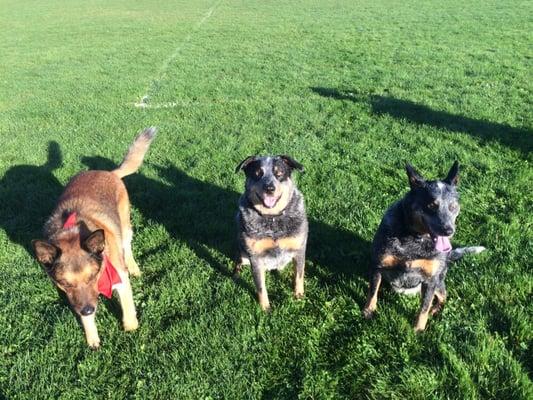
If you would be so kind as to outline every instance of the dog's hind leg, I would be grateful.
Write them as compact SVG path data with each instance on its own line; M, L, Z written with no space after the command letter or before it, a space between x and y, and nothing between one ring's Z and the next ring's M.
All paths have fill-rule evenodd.
M123 250L125 264L127 269L132 276L139 277L141 272L133 256L131 245L133 234L130 221L130 207L127 193L125 193L120 197L118 209L121 225L122 241L121 246Z
M236 258L235 265L233 270L233 274L234 278L237 278L242 272L243 266L246 265L250 265L250 261L248 257L239 253Z
M305 262L305 253L306 252L302 251L294 257L294 268L295 272L294 283L294 294L295 298L299 299L303 298L304 294L304 284Z
M436 302L432 307L430 313L433 316L441 312L444 307L445 302L447 297L447 294L444 282L442 282L442 283L438 285L435 291L435 298Z
M363 310L363 314L366 319L369 319L373 317L375 312L377 308L377 304L378 294L381 283L382 278L381 273L376 267L372 272L370 279L367 301L365 306Z

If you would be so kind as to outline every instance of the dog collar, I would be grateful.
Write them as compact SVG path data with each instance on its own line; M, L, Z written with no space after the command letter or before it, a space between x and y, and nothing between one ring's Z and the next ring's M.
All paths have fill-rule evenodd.
M117 288L122 282L120 277L117 272L115 267L113 266L108 257L104 253L103 258L103 264L104 262L103 270L98 281L98 292L108 298L111 298L112 294L112 290ZM68 229L72 228L76 225L77 221L77 212L73 212L69 214L63 225L63 229Z
M451 252L452 248L451 243L448 237L444 236L438 236L436 237L435 248L439 251L445 253Z

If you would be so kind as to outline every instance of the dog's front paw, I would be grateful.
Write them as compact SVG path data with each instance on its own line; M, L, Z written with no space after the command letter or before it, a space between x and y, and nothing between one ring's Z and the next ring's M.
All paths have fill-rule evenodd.
M375 315L376 310L367 307L363 309L363 315L365 319L372 319Z
M94 337L87 337L87 343L89 347L93 350L98 350L100 347L100 340L98 336Z
M134 277L139 277L141 276L141 272L137 263L133 260L132 260L127 264L127 268L130 275Z
M137 329L139 325L138 320L136 317L132 317L134 318L124 319L123 322L123 326L125 331L133 331Z
M295 299L300 300L304 298L304 292L302 291L296 291L294 294Z
M421 333L425 331L425 325L424 327L416 326L414 327L414 331L416 334Z

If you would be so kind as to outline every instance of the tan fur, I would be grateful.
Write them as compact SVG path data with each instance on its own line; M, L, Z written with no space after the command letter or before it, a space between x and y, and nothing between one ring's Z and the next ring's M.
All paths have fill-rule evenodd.
M154 137L152 133L153 128L149 128L138 135L134 142L130 147L123 161L119 167L112 172L121 178L136 172L142 163L145 155Z
M298 250L302 247L305 238L304 235L296 235L298 236L287 237L281 238L277 240L277 244L281 249L290 250Z
M435 297L437 301L435 305L433 305L430 311L431 315L433 316L439 313L443 308L446 301L446 292L439 289L438 288L435 292Z
M400 264L400 260L396 257L392 255L384 255L381 260L381 261L380 265L383 267L394 267Z
M260 254L264 252L278 247L282 249L289 250L298 250L303 246L305 237L302 235L296 235L298 236L287 237L276 239L269 238L257 239L246 237L245 242L247 246L253 254Z
M100 340L97 329L95 321L95 314L87 316L82 316L80 317L85 333L87 343L91 348L95 349L99 348L100 344Z
M406 262L406 266L409 268L414 268L421 269L424 274L428 276L432 276L439 270L440 263L438 259L417 259Z
M272 249L276 247L276 243L273 238L255 239L247 237L246 236L245 241L246 244L253 254L260 254L268 250Z
M381 283L381 275L379 275L379 278L376 289L374 293L369 292L366 304L363 311L364 315L368 318L369 317L376 311L377 307L378 294Z
M298 270L296 265L296 261L294 261L294 272L295 276L294 287L294 297L298 299L303 298L304 294L304 274L303 270L299 275Z
M48 271L54 281L66 294L73 308L80 316L85 332L88 345L96 349L100 343L95 321L95 313L85 316L80 313L84 306L91 305L95 310L98 302L98 281L103 270L95 257L91 257L88 251L93 243L98 247L103 244L104 253L116 269L122 282L117 289L122 309L124 330L128 331L136 329L138 325L128 271L137 276L141 273L132 255L131 242L130 207L126 187L120 178L136 171L141 163L155 132L151 129L140 134L130 148L121 166L112 172L104 171L89 171L81 173L71 179L60 198L50 223L52 233L49 242L33 241L39 259L43 264L47 263L47 243L51 243L60 249L56 267ZM64 217L73 211L77 213L77 223L75 227L63 229ZM99 230L103 230L105 241L104 245L101 234L97 236Z
M429 309L428 311L424 311L420 312L417 318L414 330L416 331L414 332L421 332L425 330L427 323L428 319Z

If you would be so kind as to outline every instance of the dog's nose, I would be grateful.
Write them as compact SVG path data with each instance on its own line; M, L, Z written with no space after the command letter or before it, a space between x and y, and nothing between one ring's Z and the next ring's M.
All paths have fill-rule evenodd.
M83 307L80 312L82 316L88 316L94 313L95 312L95 308L94 307L90 305L87 305Z
M273 183L268 183L263 185L263 190L268 193L273 193L275 191L275 187Z
M454 232L454 230L452 226L445 226L444 228L444 232L446 236L449 236L453 234Z

